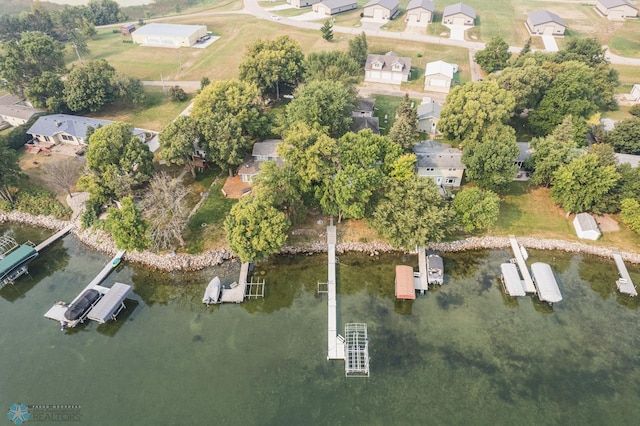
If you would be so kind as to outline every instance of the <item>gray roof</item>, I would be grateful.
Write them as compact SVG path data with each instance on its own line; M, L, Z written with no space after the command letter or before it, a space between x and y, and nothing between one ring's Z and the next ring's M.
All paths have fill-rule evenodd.
M516 142L517 145L519 149L519 152L518 156L516 160L518 162L523 162L529 159L530 159L531 155L533 151L529 142Z
M433 141L424 141L414 145L414 149L417 159L417 166L420 167L447 168L466 169L461 160L462 155L462 151L447 144Z
M44 112L43 110L36 109L28 106L22 105L4 105L0 104L0 116L4 116L13 117L21 119L27 120L36 114Z
M270 140L266 140L262 142L256 142L253 147L252 155L255 157L262 156L273 158L278 158L279 156L277 153L277 146L283 141L278 139L272 139Z
M635 6L628 1L626 0L599 0L598 2L607 8L607 9L625 5L629 6L636 10L638 10Z
M63 133L84 139L86 136L88 126L95 128L114 123L111 121L64 114L54 114L40 117L27 131L28 134L35 135L52 136L56 134ZM141 129L133 128L133 134L135 135L145 132Z
M375 98L358 98L357 101L358 103L354 111L363 112L374 112Z
M392 65L396 62L403 64L402 74L409 74L410 72L412 59L408 57L402 57L398 56L395 52L391 51L383 55L376 54L372 54L368 55L365 66L365 70L372 70L372 63L379 61L383 62L382 70L390 69Z
M399 0L372 0L363 6L364 8L369 7L376 5L379 5L388 9L388 10L392 10L398 7L399 4Z
M12 105L20 102L19 98L11 94L7 94L5 95L0 97L0 105Z
M537 290L538 296L541 301L545 301L549 303L554 303L562 301L562 296L559 289L553 272L548 264L540 262L536 262L531 265L531 271Z
M407 11L418 8L423 8L432 12L434 11L435 7L434 2L430 0L412 0L408 3L406 11L407 9Z
M379 117L353 117L352 120L351 130L356 133L362 130L366 129L370 129L375 134L380 134L379 127Z
M505 289L510 296L525 296L526 294L524 290L520 276L516 265L511 263L502 263L501 266L501 270L502 278L504 285Z
M615 156L619 165L622 164L629 164L634 168L639 166L640 164L640 155L624 154L618 153L614 153Z
M442 110L443 106L435 102L429 102L418 105L417 112L418 120L424 119L433 118L439 119L441 110Z
M475 11L472 7L467 5L463 3L459 3L447 6L444 8L443 17L444 17L461 13L475 19L476 15Z
M320 3L324 5L330 9L333 9L355 4L357 5L357 0L324 0L320 2Z
M550 22L556 23L566 28L567 26L565 22L557 15L553 13L546 10L541 10L533 12L528 14L528 18L532 25L536 26Z
M576 215L575 219L578 223L581 230L584 231L595 231L600 232L596 221L590 214L584 212Z
M135 31L136 35L152 35L173 36L188 37L196 31L205 26L199 25L166 24L156 23L151 23L141 27Z

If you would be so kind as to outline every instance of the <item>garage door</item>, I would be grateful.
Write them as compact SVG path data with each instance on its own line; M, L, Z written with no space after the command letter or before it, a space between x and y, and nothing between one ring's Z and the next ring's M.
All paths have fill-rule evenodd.
M421 12L420 15L420 23L425 24L427 24L429 21L429 13L425 12Z
M465 25L465 18L463 17L455 17L453 20L453 24L456 25Z
M447 87L448 84L447 80L434 78L436 79L430 79L430 85L436 87Z
M611 10L608 14L608 18L614 20L619 20L623 19L623 15L624 15L623 11L619 10Z
M374 8L374 13L373 17L375 20L382 21L384 20L384 10L377 8L375 10Z
M544 30L543 35L553 35L555 27L553 26L545 26Z
M418 23L418 14L412 13L414 14L409 15L408 24L410 25L414 25Z

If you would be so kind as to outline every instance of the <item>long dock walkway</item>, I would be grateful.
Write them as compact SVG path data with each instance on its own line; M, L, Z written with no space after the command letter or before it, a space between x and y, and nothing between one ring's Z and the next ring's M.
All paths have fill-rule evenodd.
M637 297L638 293L635 287L629 274L625 264L620 253L617 249L612 249L612 255L618 269L620 277L616 282L617 287L620 292L626 294Z
M523 283L524 290L528 293L536 293L536 288L534 284L528 268L516 239L514 235L509 235L510 244L519 269L523 279L522 283Z
M36 246L35 249L38 253L71 231L75 226L74 224L70 224L47 239Z
M239 280L233 284L231 288L223 288L221 294L220 299L220 303L240 303L244 301L246 291L247 283L247 279L249 272L249 263L246 262L241 265Z
M414 286L416 290L423 294L428 290L428 281L427 277L428 275L428 271L426 257L426 250L422 247L418 247L418 258L419 272L418 277L414 277Z
M327 229L328 261L328 279L327 283L328 303L328 352L327 359L345 359L344 339L337 331L337 308L336 285L336 252L337 234L336 227L331 219L331 222Z

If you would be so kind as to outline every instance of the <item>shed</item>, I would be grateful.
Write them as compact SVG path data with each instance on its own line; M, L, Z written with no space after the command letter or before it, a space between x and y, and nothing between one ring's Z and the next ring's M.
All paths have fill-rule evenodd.
M353 10L357 8L357 1L353 0L324 0L320 2L313 4L312 8L313 12L324 15L329 16L348 11Z
M424 89L427 91L433 91L447 93L449 92L454 72L454 65L440 60L433 62L429 62L426 67L425 74L425 84Z
M602 235L598 227L596 220L590 214L582 212L576 215L573 221L573 224L576 231L578 237L582 239L596 240Z
M474 25L475 21L476 15L475 9L470 6L463 3L458 3L453 5L445 6L443 14L443 24L462 25Z
M363 17L372 19L378 22L385 22L394 18L399 10L399 0L372 0L363 6Z
M408 5L406 10L407 12L406 21L408 26L413 26L426 27L432 20L435 7L434 2L430 0L411 0Z
M207 27L200 25L193 25L171 24L152 23L144 26L135 31L132 35L132 40L136 43L146 46L163 47L175 48L184 47L189 47L195 44L199 38L207 35Z
M417 108L418 123L417 130L423 133L436 133L437 130L436 126L440 119L440 113L443 107L439 104L432 101L420 103Z
M395 290L395 295L397 299L415 300L416 296L415 294L414 275L412 266L402 265L396 265Z
M567 27L566 23L557 15L546 10L539 10L528 14L526 25L531 35L548 35L559 36L563 35Z
M131 35L136 29L136 28L135 24L126 24L121 27L121 34L125 36Z
M595 8L597 12L611 20L623 20L626 18L633 18L638 16L638 9L627 0L598 0Z

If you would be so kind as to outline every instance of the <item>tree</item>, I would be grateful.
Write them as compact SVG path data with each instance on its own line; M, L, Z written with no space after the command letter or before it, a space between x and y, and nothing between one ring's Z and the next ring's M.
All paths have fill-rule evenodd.
M497 194L491 191L483 191L476 187L471 187L463 189L457 193L452 203L452 207L460 224L465 231L470 232L477 230L489 229L497 222L499 214L500 200Z
M490 126L484 134L481 141L464 140L462 160L466 167L466 175L468 179L475 181L481 189L500 190L513 180L518 168L515 162L519 154L519 149L516 143L515 132L511 127L498 123Z
M88 37L82 32L78 29L71 29L68 34L69 41L77 56L79 61L82 62L82 56L86 57L91 53L88 47L87 42Z
M116 78L116 71L105 59L88 62L82 66L77 66L73 68L64 84L64 100L72 111L77 111L88 110L93 112L97 111L105 105L114 102L118 97L113 83Z
M169 249L177 244L183 247L184 243L182 235L190 210L186 204L185 199L189 192L179 179L172 178L164 172L153 177L150 182L149 189L141 204L144 211L144 215L149 224L148 236L155 250Z
M514 110L515 102L513 95L506 90L499 87L497 83L493 81L469 82L462 86L455 87L448 95L445 105L441 112L441 118L438 124L438 130L447 138L460 140L481 139L484 129L494 123L505 123Z
M550 186L555 172L558 168L571 162L575 157L575 150L577 146L573 138L573 131L572 118L569 116L564 119L563 123L556 128L552 134L546 137L538 138L534 138L531 144L534 150L531 156L534 171L532 177L533 182L538 185Z
M363 32L357 36L349 41L348 55L355 60L358 65L362 68L365 66L368 54L368 45L365 33Z
M261 197L272 196L274 208L275 207L283 211L289 220L295 223L303 215L305 208L301 183L297 175L296 170L292 164L287 162L280 166L274 161L267 161L260 164L260 173L255 179L252 191L256 196Z
M23 176L18 163L18 159L16 151L7 147L4 143L0 143L0 199L10 203L14 202L13 193L14 195L14 187L19 183Z
M190 116L180 115L175 120L168 123L159 136L160 148L159 156L165 161L182 166L188 166L191 173L194 179L196 175L192 160L192 156L195 146L198 140L198 133L194 121Z
M211 83L210 79L208 77L204 76L201 78L200 85L200 90L202 90Z
M86 156L87 162L85 173L80 179L79 184L90 193L91 197L103 203L118 198L131 194L133 188L147 182L150 178L153 171L152 159L153 155L146 144L132 134L132 127L126 123L116 122L97 129L90 138Z
M559 63L571 61L578 61L592 67L602 64L608 64L609 61L606 58L606 49L594 38L570 38L563 48L555 54L555 61Z
M225 220L224 225L230 247L238 256L242 262L251 262L265 258L279 251L280 247L285 243L290 223L285 214L273 207L270 197L260 196L262 197L251 196L242 198L238 203L234 205Z
M394 247L412 250L417 246L427 246L429 242L437 242L442 240L451 229L451 215L448 208L444 203L436 185L432 179L418 177L401 182L392 180L379 203L377 204L371 220L372 227Z
M187 96L185 92L180 86L177 85L173 86L169 89L169 96L172 100L177 102L181 102L187 99Z
M474 57L475 62L486 72L490 73L496 70L504 69L507 65L507 63L511 56L509 49L509 45L499 36L497 37L493 37L490 42L486 44L485 49L477 52Z
M47 181L64 191L71 197L72 197L71 189L76 183L84 167L84 163L77 158L68 158L53 162L45 163L43 167L44 175Z
M417 112L416 108L411 106L411 101L407 93L405 96L396 113L397 117L389 132L389 136L393 141L397 143L406 151L410 150L413 146L415 141L414 137L417 130L418 122Z
M39 76L32 79L29 86L26 91L27 96L35 107L48 109L53 112L61 112L65 111L66 107L63 96L64 84L59 74L49 71L45 71Z
M302 65L304 55L298 41L284 34L274 40L268 41L259 40L249 47L248 51L239 67L239 79L254 84L263 95L273 88L276 94L276 99L280 99L279 84L284 83L297 84L302 77L304 71Z
M307 55L303 64L304 72L304 80L308 82L314 80L324 80L339 81L345 84L354 84L359 80L361 72L357 63L344 52L336 51L330 51L328 52L312 52Z
M610 145L602 143L593 143L589 149L589 153L594 154L598 157L598 164L601 166L617 166L618 163L613 147Z
M120 12L118 3L113 0L90 0L87 6L87 17L96 25L106 25L116 23L122 20L122 15Z
M141 250L148 247L149 243L146 236L148 225L142 218L141 213L135 205L131 197L126 197L121 200L121 208L113 207L108 210L108 216L105 222L106 229L110 231L115 243L118 248L128 250Z
M622 201L621 206L621 211L620 215L622 220L629 228L637 233L640 233L640 202L635 199L627 198Z
M333 26L330 19L327 19L324 23L320 30L322 34L322 38L327 41L332 41L334 36L333 35Z
M616 152L636 155L640 154L640 117L633 117L633 118L620 121L615 125L614 129L608 132L606 136L606 142L612 145Z
M551 191L551 199L570 213L577 213L590 210L613 188L620 177L616 170L615 166L600 166L598 157L593 154L586 154L559 168L553 175L553 185Z
M356 97L354 91L337 81L312 81L296 90L295 98L287 106L282 121L281 131L285 131L287 127L298 121L305 122L312 126L317 125L325 129L331 137L339 137L349 131L352 120L351 115L356 103Z
M532 51L531 50L532 39L530 36L525 43L523 47L519 53L519 57L523 57Z
M237 80L214 81L204 88L195 99L191 114L200 135L200 145L207 153L207 159L213 162L223 169L227 168L232 177L234 168L241 164L252 143L252 139L268 131L266 119L263 115L261 107L257 104L258 90L255 85Z
M536 108L542 98L552 79L551 75L544 67L537 65L534 58L528 58L519 66L514 66L505 68L496 79L497 83L504 89L510 92L513 96L515 100L514 112L519 113L527 109L532 109Z

